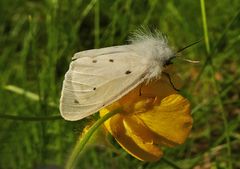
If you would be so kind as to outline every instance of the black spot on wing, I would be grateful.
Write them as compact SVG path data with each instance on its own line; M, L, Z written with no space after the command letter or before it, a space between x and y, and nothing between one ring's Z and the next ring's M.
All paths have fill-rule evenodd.
M97 60L93 59L95 60L92 60L92 63L97 63Z
M124 73L126 74L130 74L131 72L132 71L128 70Z
M79 104L78 99L77 101L75 98L74 103Z
M94 87L93 90L96 90L96 87Z
M109 59L109 62L114 62L114 60L113 59Z

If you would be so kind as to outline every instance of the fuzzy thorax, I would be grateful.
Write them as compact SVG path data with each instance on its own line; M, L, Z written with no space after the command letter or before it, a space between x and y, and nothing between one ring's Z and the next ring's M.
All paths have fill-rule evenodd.
M163 70L163 68L167 61L173 57L174 53L170 48L167 43L167 42L166 38L157 36L157 37L145 35L133 40L132 43L133 48L137 54L140 58L139 58L142 62L142 63L147 65L148 67L148 71L145 77L146 81L149 81L156 78L160 77Z

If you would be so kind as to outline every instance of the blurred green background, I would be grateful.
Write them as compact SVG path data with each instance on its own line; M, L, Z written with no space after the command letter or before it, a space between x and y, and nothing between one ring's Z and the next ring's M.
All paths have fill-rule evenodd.
M151 28L160 30L168 35L169 43L176 50L192 42L202 39L201 43L184 51L182 55L186 58L200 60L200 64L192 64L178 60L175 64L182 77L185 84L182 92L191 102L194 121L193 129L189 138L185 144L172 148L165 149L165 156L168 161L162 160L152 163L138 161L119 148L120 154L115 154L112 149L101 146L93 146L83 153L79 162L78 168L83 169L144 169L179 168L169 164L169 161L182 168L208 169L223 168L240 168L240 66L240 0L224 0L200 1L186 0L182 1L174 0L117 0L113 1L107 0L45 0L41 1L33 0L0 0L0 124L0 169L34 169L63 168L71 150L85 125L95 117L75 122L67 122L60 117L58 107L62 82L73 54L79 51L94 48L116 45L126 44L129 34L143 25Z

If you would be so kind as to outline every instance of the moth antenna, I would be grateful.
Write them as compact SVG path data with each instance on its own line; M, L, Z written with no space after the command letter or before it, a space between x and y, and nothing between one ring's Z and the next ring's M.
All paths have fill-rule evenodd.
M196 64L200 63L200 61L187 59L185 58L178 57L178 59L183 60L190 63Z
M178 50L175 54L176 55L186 49L200 42L202 40L199 40L186 46Z
M176 58L186 61L190 63L199 63L199 61L192 60L179 57L180 56L180 52L181 52L186 49L200 42L202 40L198 40L200 41L197 41L186 46L178 50L165 64L166 65L172 64L172 60Z

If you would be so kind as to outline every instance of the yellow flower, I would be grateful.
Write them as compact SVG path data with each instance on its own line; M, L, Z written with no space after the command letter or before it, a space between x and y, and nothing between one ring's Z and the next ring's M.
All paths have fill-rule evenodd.
M113 104L100 110L100 117L118 108L122 108L122 112L117 114L109 119L104 124L106 128L121 146L124 149L130 154L140 160L147 161L154 161L159 159L163 154L161 147L164 146L171 147L183 143L187 137L192 127L192 118L190 114L190 104L188 100L180 95L174 90L172 85L166 76L162 75L160 79L152 81L145 85L141 85ZM170 74L171 79L175 87L179 87L179 80L177 76Z

